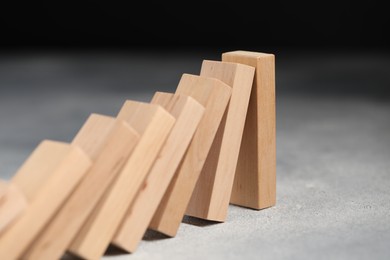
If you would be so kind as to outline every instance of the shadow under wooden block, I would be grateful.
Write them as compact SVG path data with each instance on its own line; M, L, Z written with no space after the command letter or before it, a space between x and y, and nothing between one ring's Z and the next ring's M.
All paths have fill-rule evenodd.
M62 260L85 260L82 258L77 256L70 253L66 253L59 259Z
M142 239L142 240L147 241L154 241L168 239L173 238L157 231L152 230L148 229L145 233Z
M146 231L153 216L165 192L191 141L205 110L204 107L192 98L187 96L157 92L150 103L160 105L166 109L169 113L175 117L176 122L165 143L159 155L147 176L143 185L138 194L124 218L120 227L112 240L112 244L129 252L134 252Z
M184 216L182 222L188 224L195 226L201 227L205 227L212 226L217 224L221 224L221 222L213 221L208 220L194 217L188 216Z
M115 246L116 245L109 245L104 254L104 255L109 256L116 256L128 254L128 252L127 251Z
M276 124L275 101L275 59L274 55L254 52L239 51L223 53L222 61L233 62L249 65L256 68L255 80L253 85L245 127L243 136L232 194L230 202L234 204L256 209L264 209L275 205L276 201Z
M160 106L139 102L131 101L127 101L122 108L117 118L125 121L141 135L140 140L129 158L120 172L113 181L71 244L67 249L73 254L88 259L97 259L103 255L137 193L167 138L175 122L174 118Z
M158 209L153 218L149 227L150 229L155 230L170 236L175 236L182 220L193 191L219 127L231 96L231 88L220 80L211 78L184 74L175 93L190 96L196 100L205 107L205 113L197 129L185 156L165 194Z
M0 180L0 234L15 222L16 219L23 213L27 206L27 202L25 197L22 193L16 186L11 183Z
M186 214L192 216L209 220L223 222L226 220L231 194L244 128L253 81L255 70L253 67L240 64L215 61L204 61L201 70L201 76L217 78L232 87L232 93L228 109L220 126L209 153L187 209Z
M10 228L6 230L0 238L0 259L18 259L50 220L79 182L91 165L91 160L80 148L72 146L68 144L50 141L43 141L32 154L13 178L12 182L25 196L28 202L28 205L25 211Z
M121 170L139 140L139 135L126 122L99 115L91 115L72 143L74 143L86 148L91 155L95 155L94 164L69 198L45 229L34 242L27 252L24 254L23 259L59 259L64 253L69 245L113 180Z

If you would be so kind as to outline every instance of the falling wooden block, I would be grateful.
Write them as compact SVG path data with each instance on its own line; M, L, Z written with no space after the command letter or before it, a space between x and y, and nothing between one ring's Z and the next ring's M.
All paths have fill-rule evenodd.
M16 220L23 212L27 206L27 202L25 197L19 189L14 185L10 183L0 180L0 234Z
M227 213L235 174L248 107L255 69L249 66L240 64L214 61L204 61L201 70L201 76L217 78L232 87L232 93L228 109L220 126L213 144L199 178L186 212L187 215L209 220L222 222L226 220Z
M98 157L101 153L102 149L107 145L107 139L113 130L115 126L116 122L115 118L103 115L97 114L91 114L72 141L72 145L78 146L95 162Z
M94 159L94 164L69 198L45 229L35 241L28 251L24 254L23 259L59 259L63 254L110 184L111 182L120 171L130 155L138 141L139 135L125 122L104 116L96 115L91 115L72 143L82 146Z
M142 188L127 213L112 241L114 245L129 252L134 252L142 238L169 184L187 149L199 123L204 113L204 107L192 98L186 96L157 92L150 103L162 106L176 118L176 122L172 130L157 159L149 173L144 183Z
M174 118L160 106L144 103L132 101L127 101L118 115L118 119L124 120L132 126L141 136L140 140L126 163L121 171L114 180L97 205L71 244L68 249L71 253L86 259L99 259L104 253L120 224L125 214L138 191L170 132L175 122Z
M217 79L192 75L184 74L175 93L190 96L196 100L205 107L205 112L192 141L184 158L164 196L161 203L150 224L150 228L170 236L175 236L181 222L195 186L221 122L231 96L231 87Z
M28 202L28 206L22 216L20 216L14 224L6 230L0 238L0 259L16 259L20 258L24 251L48 222L75 187L91 165L91 161L85 153L80 148L72 146L68 144L50 141L43 141L37 148L13 178L12 183L22 191Z
M242 142L231 199L231 203L255 209L263 209L275 205L276 201L276 152L275 85L275 55L262 53L239 51L232 52L224 53L222 59L227 62L234 62L249 65L256 68L256 73L251 95L244 133Z

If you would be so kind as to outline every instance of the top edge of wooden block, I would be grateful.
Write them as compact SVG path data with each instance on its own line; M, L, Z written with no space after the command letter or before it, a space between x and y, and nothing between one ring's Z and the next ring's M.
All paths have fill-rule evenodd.
M214 81L213 82L225 84L222 80L216 78L204 76L192 74L184 73L182 76L182 78L192 78L200 80Z
M228 61L223 61L207 60L203 60L203 65L208 64L217 64L226 65L238 68L241 67L241 68L250 69L251 69L252 71L253 67L248 65L234 62ZM231 54L229 53L223 53L226 54ZM236 52L232 52L231 53L235 54L234 53Z
M190 96L178 93L171 93L167 92L157 91L153 97L153 98L158 95L167 95L171 96L172 99L182 100L192 102L198 104L198 105L203 107L196 99ZM159 106L162 107L169 112L165 107L159 104L155 103L151 103L149 104L154 104Z
M132 121L135 118L140 118L141 116L144 118L151 118L158 114L162 114L173 119L175 118L160 105L137 101L131 100L126 100L123 105L117 116L117 119L122 120L128 123L139 133L143 133L144 129L148 124L144 125L144 127L138 127L141 125L134 125Z
M197 80L208 81L212 82L217 85L215 86L220 86L225 88L231 89L231 86L230 86L221 80L217 78L205 76L190 74L185 73L182 75L182 79L189 78ZM181 93L177 93L175 94L179 94Z
M134 105L135 106L142 107L142 109L147 109L148 111L155 112L161 110L165 111L166 112L164 108L161 106L157 104L153 104L145 102L132 100L126 100L123 105L123 107Z
M114 117L106 115L95 113L91 113L88 118L89 119L95 119L93 118L102 119L111 120L115 119Z
M235 51L227 52L223 53L223 55L228 55L241 56L245 56L251 58L261 58L272 57L276 56L274 54L266 53L257 52L247 51L237 50L239 51Z
M172 100L189 100L193 102L200 103L195 100L195 99L190 96L176 93L165 92L161 91L156 91L152 99L153 102L153 99L159 96L164 96L168 97ZM166 111L166 108L160 104L159 103L155 103L151 102L150 104L160 106L164 108Z
M46 145L50 145L57 146L59 147L62 146L63 148L70 147L70 144L65 142L53 140L47 139L42 140L39 144L38 147Z

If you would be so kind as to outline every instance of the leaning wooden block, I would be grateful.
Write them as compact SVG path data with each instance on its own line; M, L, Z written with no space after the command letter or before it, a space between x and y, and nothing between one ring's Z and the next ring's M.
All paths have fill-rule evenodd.
M91 114L72 141L72 145L80 147L92 160L92 161L96 161L102 150L107 144L107 139L110 135L114 128L116 123L116 119L112 117L98 114Z
M210 77L217 78L232 87L232 93L228 109L219 129L202 171L187 209L186 214L192 216L209 220L222 222L226 220L229 204L239 153L248 107L255 69L249 66L240 64L214 61L204 61L202 67L200 75Z
M91 115L72 143L83 146L95 158L94 164L69 198L45 229L35 241L28 251L24 254L23 259L59 259L63 254L98 202L112 181L122 168L137 143L139 136L126 122L99 115Z
M114 180L97 205L71 244L68 249L71 253L86 259L97 259L103 255L127 211L155 160L169 133L175 122L174 118L160 106L144 103L132 101L127 101L118 115L118 119L124 120L132 126L141 136L140 140L126 163L121 171Z
M27 206L27 202L25 197L21 191L14 185L10 183L0 180L0 234L14 222L24 211Z
M151 103L161 105L176 118L176 122L156 161L153 166L135 200L132 204L115 236L112 241L114 245L129 252L134 252L142 238L172 178L184 155L200 121L204 112L204 107L190 97L160 92L156 93Z
M22 191L28 202L28 206L22 216L8 229L3 234L0 238L0 259L16 259L21 257L23 253L56 212L84 175L91 165L91 161L85 153L80 148L72 146L68 144L50 141L44 141L37 148L13 178L12 183Z
M256 68L256 73L251 95L248 113L241 147L231 199L231 203L255 209L261 209L273 206L276 202L276 153L275 84L275 55L262 53L239 51L234 52L224 53L222 59L227 62L234 62L249 65Z
M231 87L217 79L185 74L182 78L176 92L178 94L187 95L192 97L205 107L205 112L187 152L168 189L150 225L150 228L170 236L175 236L183 217L189 201L210 149L230 99L231 93Z

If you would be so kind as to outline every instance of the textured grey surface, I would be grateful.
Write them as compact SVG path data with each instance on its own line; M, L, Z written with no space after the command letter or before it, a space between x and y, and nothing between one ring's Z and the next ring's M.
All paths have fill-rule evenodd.
M278 159L277 206L266 210L257 211L231 206L228 221L223 224L212 224L187 218L175 239L161 239L154 234L149 234L136 253L128 255L111 250L107 259L356 259L390 259L390 102L386 99L378 99L375 95L294 95L282 89L277 101L277 153ZM156 82L166 83L162 90L174 90L169 84L177 83L179 77L178 68L185 72L196 72L200 65L200 59L170 61L171 65L159 70L160 64L150 59L152 76L148 79L127 74L137 69L131 60L99 58L95 63L84 62L83 58L43 58L39 61L35 57L16 60L9 58L0 63L0 177L9 179L36 145L45 138L69 142L90 113L95 112L114 115L126 98L148 101L154 92L161 89ZM295 67L281 67L278 76L279 85L290 82L306 84L310 81L304 73ZM146 61L144 67L140 66L139 71L148 69ZM133 86L126 90L126 84ZM101 65L109 63L109 68ZM108 84L114 87L104 88ZM80 82L85 85L77 87Z

